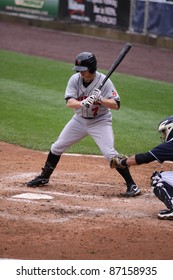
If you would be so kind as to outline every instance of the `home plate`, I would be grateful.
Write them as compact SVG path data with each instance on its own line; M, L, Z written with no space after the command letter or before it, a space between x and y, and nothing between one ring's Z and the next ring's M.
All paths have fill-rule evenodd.
M32 200L37 199L53 199L53 197L48 195L43 194L29 193L24 193L20 194L12 196L14 198L19 198L30 199L34 199Z

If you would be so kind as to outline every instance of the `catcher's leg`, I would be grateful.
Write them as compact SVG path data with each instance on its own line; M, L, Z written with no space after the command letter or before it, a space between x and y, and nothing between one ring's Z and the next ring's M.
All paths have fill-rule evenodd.
M161 210L160 211L158 215L159 220L160 219L164 219L173 220L173 185L166 182L165 180L163 179L171 181L172 172L167 171L161 172L154 171L150 179L151 181L151 187L153 190L153 192L158 199L160 200L166 205L167 209ZM171 173L171 177L170 175Z
M127 187L127 190L125 194L124 195L124 196L131 197L135 196L140 194L141 192L140 188L137 186L133 179L131 175L128 167L124 168L116 168L116 169L119 173L124 179L126 183Z
M38 186L47 184L49 181L49 179L55 168L60 159L61 156L59 155L55 155L50 151L47 158L45 165L42 170L41 174L33 179L34 180L29 181L27 184L28 187L36 187Z
M158 183L155 187L154 185L153 191L156 197L160 198L158 199L160 200L165 204L168 209L173 209L173 187L171 186L167 183L163 181L161 182L163 183Z
M173 220L173 187L167 183L163 181L162 183L158 183L155 187L154 185L153 191L156 197L157 197L166 205L167 209L165 210L161 210L159 214L158 213L158 218L161 219Z

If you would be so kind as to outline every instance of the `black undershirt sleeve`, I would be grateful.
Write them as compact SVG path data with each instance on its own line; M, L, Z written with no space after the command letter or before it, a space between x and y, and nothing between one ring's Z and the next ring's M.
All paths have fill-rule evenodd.
M137 164L139 165L140 164L148 163L153 161L156 160L151 153L147 152L145 153L140 153L135 155L135 159Z
M71 98L76 99L73 97L67 97L66 99L65 97L66 103L67 103L69 99L73 99Z
M118 110L120 107L120 101L117 101L116 99L117 106L118 104Z

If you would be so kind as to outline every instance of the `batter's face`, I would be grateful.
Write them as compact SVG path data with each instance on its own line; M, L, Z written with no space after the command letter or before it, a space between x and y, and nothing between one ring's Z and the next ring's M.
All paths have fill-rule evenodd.
M90 73L87 69L87 71L84 71L80 72L81 77L83 78L85 82L89 82L93 80L94 80L95 76L95 72L94 74Z

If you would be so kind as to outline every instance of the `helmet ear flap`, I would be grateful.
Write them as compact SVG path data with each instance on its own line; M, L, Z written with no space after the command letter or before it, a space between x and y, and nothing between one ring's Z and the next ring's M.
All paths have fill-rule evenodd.
M92 75L93 74L96 72L97 68L95 67L91 68L90 67L89 71Z

